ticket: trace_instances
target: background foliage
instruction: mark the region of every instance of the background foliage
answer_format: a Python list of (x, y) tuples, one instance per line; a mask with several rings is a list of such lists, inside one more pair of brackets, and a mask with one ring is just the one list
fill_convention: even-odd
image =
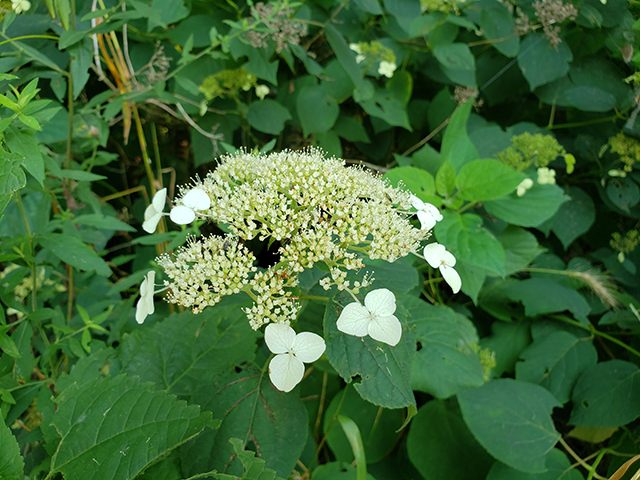
[[(640, 57), (636, 3), (623, 0), (528, 1), (374, 0), (283, 2), (136, 1), (46, 0), (17, 15), (4, 1), (0, 37), (0, 157), (0, 302), (0, 402), (0, 478), (165, 479), (209, 478), (420, 479), (605, 479), (640, 451), (640, 336), (638, 258), (640, 127), (636, 126)], [(397, 348), (336, 334), (335, 321), (347, 298), (326, 295), (317, 282), (326, 274), (319, 270), (303, 273), (299, 294), (306, 299), (298, 324), (327, 338), (327, 352), (290, 395), (275, 390), (263, 374), (268, 351), (240, 309), (245, 299), (230, 298), (196, 316), (156, 302), (156, 312), (140, 327), (133, 319), (138, 285), (158, 254), (181, 245), (189, 233), (218, 231), (206, 223), (179, 230), (162, 222), (158, 233), (146, 236), (140, 227), (150, 196), (166, 185), (172, 198), (177, 184), (215, 167), (215, 158), (238, 147), (268, 151), (313, 146), (381, 172), (444, 211), (433, 236), (457, 257), (463, 292), (455, 297), (423, 260), (367, 264), (376, 274), (375, 287), (394, 291), (405, 333)], [(552, 168), (556, 179), (540, 184), (538, 168)], [(515, 189), (528, 177), (532, 187), (521, 195)]]

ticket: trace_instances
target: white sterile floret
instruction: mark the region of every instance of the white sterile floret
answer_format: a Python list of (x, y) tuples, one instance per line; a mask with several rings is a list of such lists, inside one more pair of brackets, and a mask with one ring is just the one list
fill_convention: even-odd
[(152, 270), (148, 272), (140, 286), (140, 294), (141, 296), (136, 306), (136, 316), (135, 316), (137, 323), (142, 324), (147, 316), (154, 313), (154, 304), (153, 299), (154, 293), (155, 271)]
[(423, 252), (425, 259), (432, 268), (438, 268), (444, 279), (451, 287), (454, 293), (459, 293), (461, 286), (461, 280), (459, 275), (454, 268), (456, 261), (455, 257), (449, 252), (445, 248), (444, 246), (438, 243), (433, 243), (426, 246)]
[(264, 85), (260, 84), (262, 85), (257, 85), (255, 88), (255, 93), (257, 97), (261, 100), (263, 100), (265, 96), (269, 94), (270, 90), (268, 86)]
[(337, 327), (341, 332), (358, 337), (369, 335), (376, 340), (394, 346), (399, 343), (402, 333), (402, 327), (398, 319), (392, 314), (396, 311), (395, 297), (393, 293), (386, 288), (370, 291), (365, 297), (364, 306), (358, 302), (353, 302), (345, 307), (337, 321)]
[(555, 184), (556, 182), (555, 178), (556, 174), (555, 170), (546, 167), (542, 167), (537, 170), (538, 177), (537, 182), (542, 185), (545, 184)]
[(424, 202), (414, 195), (411, 195), (411, 204), (417, 211), (417, 215), (421, 225), (421, 230), (431, 230), (435, 226), (436, 222), (441, 221), (443, 217), (437, 207), (431, 204)]
[(144, 213), (144, 221), (142, 227), (146, 232), (151, 234), (154, 233), (160, 220), (164, 214), (163, 211), (165, 205), (167, 189), (165, 188), (157, 191), (152, 200), (152, 202), (146, 209)]
[(270, 323), (265, 330), (265, 341), (270, 351), (275, 354), (269, 365), (269, 376), (274, 386), (279, 390), (289, 392), (302, 380), (305, 370), (304, 363), (311, 363), (319, 359), (324, 352), (326, 347), (323, 338), (316, 334), (309, 332), (302, 332), (298, 334), (289, 326), (281, 323)]
[(381, 75), (383, 75), (389, 78), (391, 78), (393, 75), (397, 67), (395, 63), (382, 60), (379, 65), (378, 72)]
[(181, 225), (185, 225), (193, 222), (196, 217), (196, 212), (207, 210), (211, 207), (211, 201), (209, 195), (203, 190), (199, 188), (194, 188), (187, 193), (182, 199), (182, 204), (173, 208), (170, 213), (170, 217), (173, 222)]
[(20, 14), (20, 13), (28, 11), (31, 7), (31, 3), (27, 0), (12, 0), (12, 8), (16, 14)]
[(518, 197), (522, 197), (534, 184), (533, 180), (529, 178), (525, 178), (517, 187), (516, 189), (516, 193)]

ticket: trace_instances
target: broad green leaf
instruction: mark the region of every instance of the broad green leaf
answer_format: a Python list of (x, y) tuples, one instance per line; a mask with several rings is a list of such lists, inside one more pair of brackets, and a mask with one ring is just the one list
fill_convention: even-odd
[(128, 224), (117, 219), (117, 218), (110, 216), (105, 216), (101, 214), (89, 214), (76, 217), (71, 222), (77, 225), (85, 225), (108, 230), (133, 232), (137, 230)]
[(409, 131), (412, 131), (405, 104), (391, 91), (388, 88), (376, 90), (372, 98), (359, 101), (360, 106), (370, 115), (382, 119), (390, 125), (402, 127)]
[(528, 265), (540, 254), (544, 251), (533, 234), (526, 230), (513, 225), (510, 225), (497, 236), (498, 240), (504, 248), (506, 260), (505, 271), (505, 275), (509, 275), (518, 272)]
[(76, 237), (55, 233), (48, 233), (41, 235), (36, 235), (36, 240), (40, 245), (64, 262), (83, 271), (95, 271), (98, 275), (107, 276), (111, 275), (111, 270), (104, 260), (89, 246)]
[(548, 313), (561, 312), (567, 310), (573, 313), (579, 319), (585, 319), (589, 313), (590, 308), (584, 297), (575, 290), (553, 280), (542, 278), (531, 278), (516, 282), (504, 287), (504, 294), (514, 301), (518, 301), (522, 302), (525, 308), (525, 314), (529, 317), (534, 317)]
[(466, 126), (472, 106), (472, 101), (467, 101), (466, 103), (456, 108), (446, 129), (443, 138), (441, 150), (441, 157), (443, 162), (448, 163), (458, 172), (464, 164), (479, 158), (478, 154), (467, 133)]
[(554, 407), (560, 406), (552, 394), (541, 386), (508, 379), (498, 379), (475, 388), (470, 388), (457, 395), (465, 422), (477, 440), (493, 457), (518, 470), (530, 473), (540, 473), (546, 470), (545, 457), (560, 438), (560, 434), (556, 431), (550, 415)]
[(569, 422), (573, 425), (595, 427), (617, 427), (634, 421), (640, 414), (640, 404), (637, 400), (640, 396), (640, 370), (637, 365), (621, 360), (610, 360), (595, 364), (586, 369), (578, 379), (572, 394), (573, 409)]
[(14, 359), (13, 378), (21, 382), (28, 382), (31, 378), (34, 369), (38, 362), (34, 356), (32, 349), (32, 341), (33, 331), (29, 322), (23, 322), (13, 331), (10, 338), (14, 342), (20, 355)]
[(462, 285), (461, 290), (473, 300), (474, 304), (477, 304), (478, 296), (488, 276), (493, 274), (487, 270), (476, 265), (469, 264), (463, 260), (458, 259), (455, 266), (455, 270), (457, 271), (461, 278)]
[(9, 195), (25, 186), (26, 182), (26, 177), (22, 168), (21, 168), (24, 159), (21, 155), (3, 152), (0, 152), (0, 194), (7, 194)]
[(411, 367), (411, 384), (413, 389), (431, 394), (437, 398), (448, 398), (465, 388), (478, 386), (484, 384), (484, 370), (475, 348), (478, 348), (478, 334), (472, 321), (448, 307), (431, 305), (417, 297), (402, 297), (402, 303), (411, 315), (406, 322), (414, 329), (419, 348), (413, 359)]
[(327, 24), (325, 27), (325, 32), (326, 38), (333, 52), (342, 66), (349, 76), (355, 87), (360, 90), (364, 88), (364, 81), (362, 73), (355, 59), (355, 54), (349, 47), (343, 37), (332, 24)]
[(211, 420), (211, 412), (200, 413), (200, 409), (197, 405), (187, 406), (186, 402), (178, 401), (175, 396), (152, 391), (152, 384), (140, 384), (138, 379), (121, 375), (114, 378), (97, 379), (80, 386), (74, 384), (62, 392), (57, 399), (58, 408), (53, 418), (53, 423), (63, 439), (51, 461), (51, 472), (60, 472), (67, 478), (99, 479), (132, 478), (156, 460), (189, 439), (195, 437), (207, 427), (215, 428), (217, 422)]
[[(330, 462), (320, 465), (314, 469), (312, 475), (313, 480), (358, 480), (356, 467), (342, 462)], [(367, 473), (366, 480), (376, 480), (371, 474)]]
[(498, 240), (487, 230), (482, 225), (482, 218), (474, 214), (465, 214), (461, 215), (448, 211), (443, 211), (443, 220), (437, 223), (434, 229), (438, 242), (444, 245), (455, 257), (471, 265), (480, 267), (496, 275), (502, 276), (505, 272), (505, 252)]
[(337, 103), (341, 103), (352, 97), (354, 89), (354, 83), (341, 64), (336, 58), (327, 64), (322, 75), (320, 85), (327, 93), (330, 97), (334, 98)]
[(421, 282), (421, 278), (416, 268), (412, 266), (412, 260), (408, 256), (391, 263), (381, 260), (367, 260), (365, 263), (367, 270), (372, 272), (376, 278), (375, 288), (387, 288), (396, 294), (405, 293), (409, 292), (418, 286)]
[(288, 110), (275, 100), (270, 99), (266, 99), (251, 104), (246, 116), (247, 120), (252, 127), (259, 131), (276, 135), (280, 134), (284, 129), (286, 121), (292, 118)]
[(66, 48), (74, 45), (88, 35), (88, 31), (65, 31), (61, 34), (58, 42), (58, 46), (59, 50), (65, 50)]
[(456, 184), (459, 197), (465, 200), (477, 202), (498, 198), (513, 192), (525, 177), (522, 173), (516, 172), (497, 160), (489, 159), (475, 160), (465, 164), (459, 171), (456, 180)]
[(454, 82), (465, 86), (476, 87), (475, 64), (475, 59), (469, 47), (463, 43), (444, 43), (435, 45), (433, 53), (440, 65), (442, 70), (447, 77)]
[(491, 43), (492, 46), (507, 57), (515, 57), (518, 53), (520, 45), (518, 36), (514, 35), (515, 25), (512, 15), (505, 6), (496, 1), (491, 1), (473, 5), (480, 8), (480, 20), (479, 24), (485, 36), (488, 40), (502, 40)]
[(521, 361), (516, 364), (516, 379), (521, 381), (538, 384), (544, 387), (552, 393), (560, 403), (564, 404), (569, 401), (571, 392), (579, 375), (586, 369), (597, 362), (597, 352), (589, 339), (578, 338), (565, 331), (557, 331), (534, 341), (528, 348), (521, 353)]
[(566, 42), (561, 42), (555, 49), (550, 43), (548, 39), (541, 33), (530, 33), (525, 36), (521, 44), (520, 53), (518, 57), (518, 64), (532, 91), (539, 86), (544, 85), (565, 75), (569, 70), (569, 64), (573, 59), (572, 53)]
[(559, 208), (561, 204), (569, 200), (562, 189), (556, 185), (540, 185), (536, 183), (532, 188), (525, 193), (522, 197), (518, 197), (514, 194), (505, 197), (487, 201), (484, 205), (487, 212), (509, 223), (523, 227), (536, 227), (553, 216)]
[(188, 399), (203, 382), (210, 383), (213, 377), (238, 365), (252, 361), (254, 356), (256, 335), (249, 326), (247, 318), (241, 308), (248, 306), (247, 301), (240, 301), (235, 297), (228, 297), (214, 307), (209, 307), (196, 316), (188, 312), (171, 316), (152, 328), (126, 336), (118, 349), (123, 372), (132, 375), (138, 375), (144, 381), (155, 382), (156, 388), (178, 395), (182, 398)]
[(350, 142), (359, 142), (370, 143), (370, 140), (363, 125), (363, 123), (352, 117), (342, 114), (337, 120), (332, 130), (339, 136)]
[(24, 462), (20, 453), (20, 448), (16, 439), (9, 428), (5, 424), (3, 420), (0, 424), (0, 444), (3, 448), (0, 448), (0, 478), (4, 480), (23, 480), (24, 476)]
[(496, 365), (491, 371), (496, 377), (500, 377), (506, 372), (510, 373), (514, 371), (515, 364), (521, 353), (531, 342), (531, 334), (528, 322), (516, 322), (510, 323), (494, 322), (491, 327), (492, 334), (481, 339), (480, 344), (482, 348), (486, 348), (495, 353)]
[(361, 9), (369, 13), (376, 15), (380, 15), (383, 13), (382, 9), (378, 0), (354, 0), (354, 3)]
[(54, 3), (55, 3), (56, 11), (64, 29), (68, 31), (70, 27), (71, 8), (71, 4), (70, 0), (55, 0)]
[(241, 67), (245, 70), (255, 75), (260, 79), (266, 80), (274, 85), (278, 85), (277, 73), (279, 62), (278, 60), (270, 62), (271, 54), (269, 49), (261, 48), (253, 48), (250, 44), (246, 44), (235, 38), (230, 42), (230, 49), (231, 53), (236, 60), (244, 56), (248, 56), (248, 62)]
[(91, 38), (85, 37), (83, 40), (67, 50), (71, 57), (71, 73), (73, 77), (73, 98), (76, 100), (84, 88), (90, 76), (89, 70), (94, 60), (93, 53), (93, 46)]
[(14, 358), (19, 358), (21, 355), (14, 341), (6, 332), (11, 327), (5, 327), (0, 330), (0, 349), (5, 353), (10, 356)]
[(424, 170), (409, 166), (405, 167), (397, 167), (390, 170), (383, 177), (388, 179), (391, 185), (395, 187), (401, 181), (404, 186), (415, 195), (425, 201), (433, 200), (435, 193), (435, 180), (431, 174)]
[(32, 135), (25, 134), (16, 129), (9, 127), (4, 134), (4, 138), (8, 146), (14, 154), (18, 154), (24, 157), (23, 166), (41, 185), (44, 179), (44, 161), (37, 142)]
[(536, 474), (524, 473), (499, 462), (494, 463), (485, 480), (584, 480), (584, 478), (577, 469), (573, 468), (570, 461), (564, 453), (558, 449), (553, 448), (547, 455), (545, 462), (547, 468), (547, 472)]
[(297, 106), (296, 111), (303, 128), (303, 133), (305, 137), (312, 133), (318, 133), (325, 132), (331, 129), (337, 120), (340, 110), (334, 99), (327, 95), (324, 89), (318, 86), (309, 86), (302, 89), (297, 98)]
[(22, 123), (28, 127), (38, 131), (41, 131), (42, 129), (40, 125), (36, 119), (30, 115), (18, 114), (18, 118)]
[[(404, 326), (401, 341), (394, 347), (374, 340), (369, 336), (360, 338), (342, 333), (336, 328), (336, 323), (343, 308), (354, 300), (349, 296), (341, 292), (330, 302), (325, 311), (324, 324), (324, 337), (327, 346), (326, 355), (332, 365), (347, 383), (354, 382), (355, 388), (364, 399), (376, 405), (388, 408), (399, 408), (415, 404), (409, 378), (411, 360), (415, 350), (415, 341), (410, 330)], [(396, 310), (396, 315), (402, 323), (402, 314)]]
[(72, 170), (62, 169), (59, 174), (60, 178), (70, 178), (77, 181), (95, 181), (107, 179), (107, 177), (105, 176), (81, 170)]
[(436, 174), (435, 183), (436, 190), (439, 195), (443, 197), (449, 197), (453, 193), (455, 186), (456, 172), (449, 161), (442, 163)]
[(567, 188), (567, 193), (571, 198), (571, 200), (561, 205), (559, 209), (552, 220), (551, 230), (561, 241), (565, 250), (578, 238), (587, 232), (595, 222), (596, 215), (594, 202), (588, 194), (578, 187), (573, 187)]
[(629, 178), (616, 178), (610, 180), (607, 184), (606, 193), (609, 200), (617, 207), (625, 212), (629, 212), (631, 208), (638, 204), (640, 201), (640, 189), (637, 183)]
[(232, 475), (241, 475), (244, 467), (235, 456), (235, 450), (229, 439), (238, 438), (243, 440), (245, 448), (249, 446), (260, 454), (267, 468), (275, 470), (280, 477), (288, 477), (299, 459), (308, 435), (308, 419), (306, 410), (295, 392), (286, 393), (276, 390), (269, 380), (266, 370), (261, 371), (253, 367), (246, 367), (227, 370), (209, 381), (201, 383), (200, 387), (193, 395), (192, 402), (213, 413), (222, 422), (217, 430), (207, 430), (199, 437), (185, 445), (180, 451), (185, 475), (193, 475), (213, 470)]
[(460, 416), (459, 412), (451, 408), (450, 404), (442, 401), (432, 400), (421, 407), (411, 424), (407, 444), (409, 459), (426, 480), (476, 480), (485, 476), (491, 466), (493, 460), (477, 442)]
[(327, 441), (337, 460), (349, 463), (353, 462), (354, 456), (348, 440), (336, 419), (338, 414), (347, 416), (356, 423), (362, 436), (367, 462), (374, 463), (381, 460), (390, 453), (399, 437), (399, 433), (396, 433), (402, 424), (404, 414), (401, 409), (391, 410), (378, 407), (362, 399), (350, 385), (343, 390), (337, 393), (328, 407), (324, 416), (324, 432), (327, 436)]
[(189, 9), (185, 6), (183, 1), (167, 0), (153, 0), (151, 4), (152, 9), (159, 12), (160, 20), (153, 21), (150, 17), (148, 23), (148, 31), (151, 32), (157, 25), (164, 28), (168, 25), (178, 22), (189, 15)]

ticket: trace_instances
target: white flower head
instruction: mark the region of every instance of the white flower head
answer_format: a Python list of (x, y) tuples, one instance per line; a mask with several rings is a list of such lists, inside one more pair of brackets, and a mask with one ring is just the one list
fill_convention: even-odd
[(556, 174), (555, 170), (550, 169), (546, 167), (542, 167), (537, 170), (538, 178), (538, 183), (542, 185), (545, 184), (549, 184), (551, 185), (556, 183), (555, 178)]
[(265, 341), (270, 351), (275, 354), (269, 365), (269, 376), (274, 386), (279, 390), (289, 392), (302, 380), (305, 370), (304, 363), (311, 363), (319, 359), (325, 350), (326, 346), (323, 338), (316, 334), (309, 332), (302, 332), (298, 334), (289, 326), (281, 323), (270, 323), (265, 330)]
[(516, 189), (516, 193), (518, 197), (522, 197), (534, 184), (533, 180), (529, 178), (525, 178), (517, 187)]
[(431, 230), (435, 226), (436, 222), (441, 221), (443, 217), (437, 207), (431, 204), (424, 202), (414, 195), (411, 195), (411, 204), (417, 211), (417, 215), (421, 225), (421, 230)]
[(167, 188), (162, 189), (157, 191), (152, 200), (151, 204), (146, 209), (144, 213), (144, 221), (142, 227), (147, 233), (153, 234), (155, 231), (160, 220), (164, 214), (163, 211), (166, 201)]
[(261, 100), (263, 100), (265, 96), (269, 94), (270, 90), (268, 86), (266, 85), (257, 85), (255, 88), (255, 93), (257, 97)]
[(192, 188), (182, 199), (183, 204), (175, 207), (171, 210), (170, 215), (171, 220), (175, 223), (182, 225), (190, 224), (195, 220), (197, 211), (201, 211), (208, 210), (212, 204), (209, 196), (205, 191), (200, 188)]
[(142, 324), (147, 316), (154, 313), (154, 304), (153, 299), (154, 293), (155, 271), (151, 270), (145, 277), (140, 287), (140, 294), (141, 296), (136, 306), (136, 321), (140, 324)]
[(461, 287), (461, 280), (459, 275), (454, 268), (456, 261), (455, 257), (449, 252), (446, 250), (444, 246), (438, 243), (432, 243), (424, 247), (424, 252), (423, 252), (425, 259), (432, 268), (438, 268), (444, 279), (450, 286), (452, 289), (454, 294), (459, 292)]
[(397, 67), (395, 63), (386, 61), (387, 60), (382, 60), (379, 65), (378, 72), (381, 75), (383, 75), (389, 78), (391, 78), (393, 75)]
[(31, 3), (27, 0), (12, 0), (12, 7), (13, 11), (17, 14), (28, 11), (31, 7)]
[(394, 346), (399, 343), (402, 333), (402, 327), (398, 319), (392, 314), (396, 311), (395, 297), (393, 293), (387, 289), (383, 288), (371, 291), (365, 296), (364, 306), (358, 302), (351, 303), (345, 307), (337, 321), (337, 327), (341, 332), (358, 337), (370, 336), (375, 340)]

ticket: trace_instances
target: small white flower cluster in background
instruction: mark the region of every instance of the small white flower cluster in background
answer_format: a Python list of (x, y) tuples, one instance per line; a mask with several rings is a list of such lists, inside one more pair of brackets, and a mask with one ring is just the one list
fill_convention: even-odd
[(349, 44), (349, 48), (356, 53), (355, 62), (360, 64), (366, 61), (366, 67), (371, 66), (378, 62), (378, 74), (388, 78), (392, 78), (397, 67), (395, 60), (395, 55), (391, 49), (382, 45), (380, 42), (374, 41), (375, 42), (353, 43)]
[(555, 178), (556, 174), (555, 170), (551, 169), (547, 167), (542, 167), (537, 170), (538, 179), (537, 177), (538, 184), (542, 185), (547, 184), (551, 185), (556, 184)]

